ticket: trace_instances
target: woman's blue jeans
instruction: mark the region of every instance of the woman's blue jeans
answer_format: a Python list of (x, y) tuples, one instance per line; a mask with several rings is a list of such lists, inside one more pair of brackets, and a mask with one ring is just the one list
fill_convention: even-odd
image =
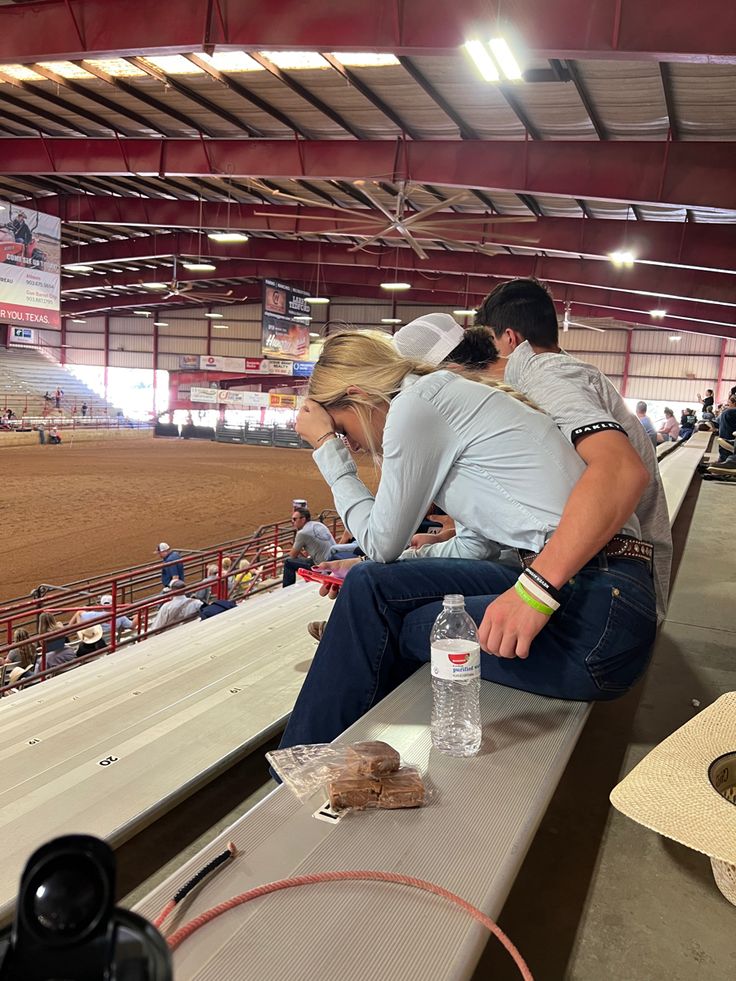
[[(422, 559), (383, 564), (367, 562), (350, 569), (291, 715), (280, 746), (331, 741), (430, 659), (429, 635), (446, 593), (464, 594), (469, 613), (479, 624), (489, 603), (515, 583), (520, 568), (499, 563), (459, 559)], [(617, 698), (633, 686), (647, 668), (656, 631), (655, 597), (649, 566), (638, 560), (597, 556), (563, 587), (561, 607), (532, 643), (528, 659), (503, 659), (483, 652), (481, 659), (481, 677), (507, 686), (569, 700), (600, 700)]]

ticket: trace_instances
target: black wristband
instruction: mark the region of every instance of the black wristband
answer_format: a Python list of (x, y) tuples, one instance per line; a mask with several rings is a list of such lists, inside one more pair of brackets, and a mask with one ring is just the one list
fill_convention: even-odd
[(524, 574), (528, 575), (532, 581), (536, 583), (541, 588), (545, 590), (556, 602), (561, 603), (561, 592), (555, 587), (550, 584), (541, 574), (531, 567), (524, 568)]

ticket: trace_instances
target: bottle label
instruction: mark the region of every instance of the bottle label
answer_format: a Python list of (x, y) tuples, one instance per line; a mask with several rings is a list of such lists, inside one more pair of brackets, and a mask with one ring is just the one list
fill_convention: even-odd
[(464, 641), (444, 641), (431, 646), (431, 673), (434, 678), (452, 681), (472, 681), (480, 679), (480, 644)]

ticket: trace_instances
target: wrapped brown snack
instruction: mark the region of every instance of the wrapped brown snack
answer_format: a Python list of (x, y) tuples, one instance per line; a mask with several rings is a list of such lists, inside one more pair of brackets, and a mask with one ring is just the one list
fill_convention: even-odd
[(425, 799), (425, 790), (422, 778), (419, 772), (412, 768), (406, 768), (401, 771), (384, 775), (381, 780), (381, 788), (377, 804), (379, 808), (388, 809), (405, 808), (423, 806)]
[(348, 771), (343, 772), (329, 784), (329, 791), (330, 805), (336, 810), (347, 808), (362, 809), (368, 807), (376, 807), (381, 789), (381, 785), (379, 781), (366, 776), (357, 777)]
[(347, 770), (357, 776), (376, 776), (397, 771), (400, 766), (400, 754), (392, 747), (383, 741), (366, 741), (353, 744), (347, 748)]

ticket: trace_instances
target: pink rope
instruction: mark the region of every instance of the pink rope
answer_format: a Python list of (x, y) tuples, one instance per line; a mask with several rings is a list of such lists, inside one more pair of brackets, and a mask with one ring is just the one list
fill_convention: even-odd
[[(524, 981), (533, 981), (533, 977), (520, 952), (495, 921), (454, 893), (427, 881), (394, 873), (369, 870), (331, 871), (283, 879), (256, 887), (229, 899), (196, 917), (179, 929), (168, 938), (169, 947), (174, 951), (198, 929), (227, 911), (265, 895), (297, 886), (328, 882), (351, 880), (363, 880), (398, 883), (435, 894), (457, 905), (489, 930), (501, 943), (513, 959)], [(156, 920), (156, 925), (160, 925), (173, 907), (169, 902)]]

